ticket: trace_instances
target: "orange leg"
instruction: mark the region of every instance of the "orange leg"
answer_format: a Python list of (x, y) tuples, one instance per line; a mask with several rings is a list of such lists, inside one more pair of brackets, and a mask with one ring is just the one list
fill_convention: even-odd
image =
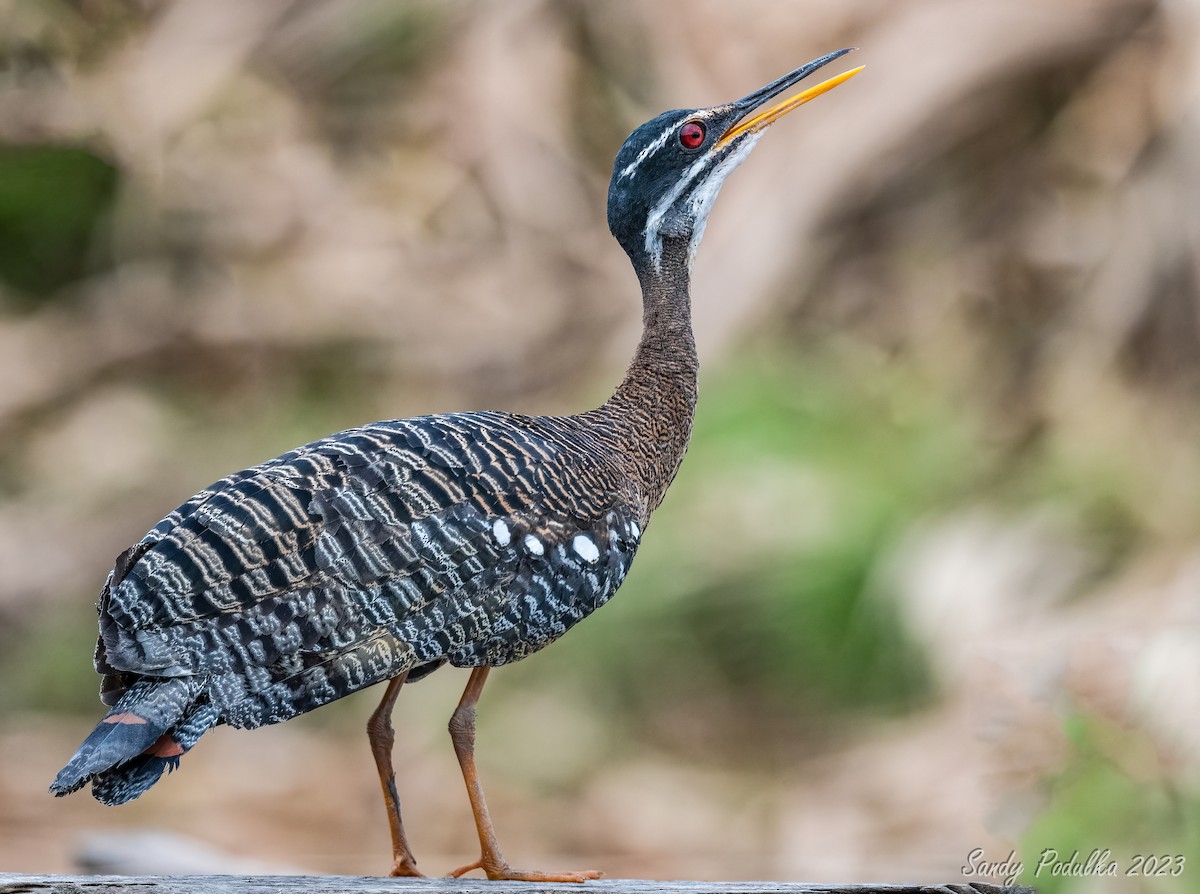
[(482, 869), (489, 879), (540, 882), (579, 882), (599, 878), (601, 874), (595, 871), (549, 873), (515, 870), (508, 866), (501, 852), (488, 811), (473, 754), (474, 749), (476, 706), (490, 669), (484, 666), (474, 669), (458, 706), (449, 722), (449, 731), (464, 777), (481, 845), (481, 856), (479, 860), (454, 870), (450, 876), (458, 877), (474, 869)]
[(391, 715), (397, 696), (408, 675), (407, 670), (389, 681), (383, 699), (367, 722), (367, 731), (378, 772), (389, 823), (393, 849), (393, 865), (390, 876), (422, 877), (411, 852), (403, 828), (392, 760), (392, 750), (394, 742), (394, 732), (391, 722)]

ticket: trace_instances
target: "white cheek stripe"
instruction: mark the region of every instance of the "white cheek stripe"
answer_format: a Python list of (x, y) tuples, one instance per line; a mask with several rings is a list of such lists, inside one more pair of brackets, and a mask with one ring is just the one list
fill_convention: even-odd
[[(689, 267), (705, 229), (708, 215), (717, 194), (725, 179), (747, 156), (757, 142), (760, 135), (756, 133), (743, 138), (743, 143), (717, 164), (705, 180), (688, 200), (689, 210), (693, 218), (693, 231), (689, 246)], [(664, 218), (671, 208), (705, 166), (709, 159), (701, 157), (684, 174), (673, 189), (665, 195), (648, 216), (645, 232), (645, 250), (652, 260), (656, 271), (661, 269), (662, 242), (661, 229)]]
[(708, 163), (708, 157), (702, 157), (692, 164), (676, 184), (655, 207), (648, 216), (645, 231), (645, 249), (652, 259), (656, 270), (660, 269), (662, 246), (660, 231), (665, 215), (687, 187)]
[(718, 165), (701, 185), (689, 196), (688, 204), (694, 220), (693, 231), (689, 245), (689, 268), (694, 258), (698, 247), (705, 231), (707, 220), (716, 196), (728, 175), (745, 159), (758, 141), (760, 134), (756, 133), (744, 138), (742, 144), (723, 160)]

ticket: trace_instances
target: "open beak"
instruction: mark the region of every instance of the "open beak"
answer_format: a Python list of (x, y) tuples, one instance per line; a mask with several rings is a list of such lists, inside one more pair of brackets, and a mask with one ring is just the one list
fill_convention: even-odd
[(827, 80), (746, 118), (751, 113), (776, 96), (796, 84), (821, 67), (852, 51), (853, 47), (833, 52), (814, 60), (743, 98), (733, 103), (732, 107), (738, 115), (729, 128), (714, 145), (713, 149), (718, 151), (727, 147), (740, 137), (761, 131), (789, 112), (841, 84), (863, 70), (863, 66), (852, 69)]

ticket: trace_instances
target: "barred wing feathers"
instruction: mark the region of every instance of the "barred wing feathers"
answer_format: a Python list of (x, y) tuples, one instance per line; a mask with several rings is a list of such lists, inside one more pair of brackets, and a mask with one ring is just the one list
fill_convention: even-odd
[[(283, 721), (408, 669), (412, 680), (441, 666), (501, 665), (544, 647), (612, 596), (632, 563), (646, 509), (620, 466), (570, 418), (527, 417), (475, 412), (378, 423), (331, 436), (219, 481), (179, 507), (118, 561), (101, 594), (96, 667), (105, 677), (101, 695), (113, 709), (105, 723), (121, 725), (134, 695), (144, 704), (146, 684), (184, 678), (193, 705), (170, 715), (165, 742), (199, 713), (205, 722), (250, 727)], [(109, 763), (134, 775), (107, 787), (128, 799), (148, 787), (162, 772), (133, 750)], [(60, 783), (77, 788), (103, 771), (95, 748), (80, 773)], [(189, 732), (186, 747), (155, 746), (177, 758), (200, 734)], [(127, 741), (140, 745), (150, 730)]]

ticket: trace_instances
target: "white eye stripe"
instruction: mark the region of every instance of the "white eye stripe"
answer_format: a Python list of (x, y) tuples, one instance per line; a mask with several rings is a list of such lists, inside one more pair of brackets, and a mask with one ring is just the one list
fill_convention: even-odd
[(688, 121), (696, 120), (705, 121), (715, 116), (721, 109), (705, 109), (694, 111), (676, 120), (671, 124), (651, 143), (644, 148), (635, 159), (620, 172), (618, 179), (623, 179), (633, 176), (638, 166), (657, 151), (676, 133), (680, 126)]
[(624, 179), (633, 176), (638, 166), (662, 147), (678, 128), (680, 122), (676, 121), (671, 123), (654, 141), (646, 146), (630, 164), (625, 167), (619, 175), (619, 179)]

